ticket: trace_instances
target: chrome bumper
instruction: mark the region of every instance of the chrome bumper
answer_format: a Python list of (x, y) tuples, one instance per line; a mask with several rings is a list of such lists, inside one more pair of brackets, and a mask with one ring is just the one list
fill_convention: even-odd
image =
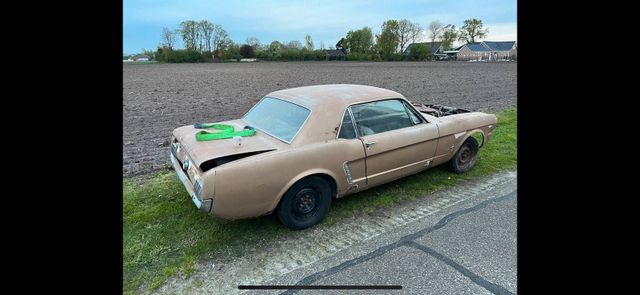
[(211, 212), (212, 203), (212, 199), (199, 200), (195, 194), (193, 190), (193, 185), (188, 178), (186, 174), (185, 174), (177, 160), (173, 154), (174, 153), (170, 153), (170, 158), (174, 168), (180, 180), (186, 189), (196, 207), (201, 210), (207, 212)]

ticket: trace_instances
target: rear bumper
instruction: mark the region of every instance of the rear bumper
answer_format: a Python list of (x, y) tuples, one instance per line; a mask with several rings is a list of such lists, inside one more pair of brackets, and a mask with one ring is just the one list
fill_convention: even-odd
[(174, 155), (170, 152), (170, 157), (173, 167), (177, 174), (180, 180), (189, 194), (193, 203), (194, 203), (197, 208), (203, 211), (207, 212), (211, 212), (212, 203), (212, 199), (208, 199), (202, 200), (198, 199), (193, 189), (193, 185), (184, 172), (181, 167)]

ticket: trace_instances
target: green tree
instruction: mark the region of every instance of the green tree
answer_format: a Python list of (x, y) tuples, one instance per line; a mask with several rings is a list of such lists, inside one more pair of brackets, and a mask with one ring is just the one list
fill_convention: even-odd
[(425, 44), (415, 44), (417, 45), (410, 46), (409, 52), (409, 56), (412, 60), (416, 60), (421, 61), (427, 59), (430, 55), (430, 47)]
[(399, 47), (399, 53), (403, 53), (405, 49), (409, 44), (414, 42), (419, 36), (422, 30), (422, 29), (418, 23), (414, 23), (406, 19), (404, 19), (398, 22), (398, 28), (397, 32)]
[(222, 52), (221, 56), (223, 60), (235, 59), (237, 62), (242, 56), (240, 53), (240, 47), (236, 44), (232, 42), (231, 43), (222, 45), (221, 44)]
[(284, 46), (281, 42), (277, 41), (272, 41), (269, 46), (269, 48), (268, 48), (270, 52), (275, 53), (279, 52)]
[(336, 44), (335, 46), (337, 50), (342, 50), (346, 49), (344, 47), (346, 43), (346, 42), (345, 38), (341, 38)]
[(290, 40), (292, 41), (288, 42), (286, 47), (290, 49), (301, 49), (303, 47), (301, 42), (297, 40)]
[(313, 51), (314, 49), (314, 43), (311, 36), (308, 33), (305, 37), (306, 49), (310, 51)]
[(220, 25), (215, 24), (213, 29), (212, 36), (213, 51), (223, 50), (224, 45), (225, 46), (233, 43), (225, 29)]
[(244, 58), (252, 58), (255, 56), (254, 51), (252, 46), (248, 44), (247, 44), (240, 46), (239, 51), (240, 55)]
[(363, 27), (362, 29), (354, 31), (349, 31), (345, 39), (345, 43), (347, 43), (342, 45), (351, 53), (367, 53), (371, 51), (373, 44), (374, 40), (372, 31), (370, 27)]
[(396, 52), (398, 47), (398, 21), (394, 20), (387, 20), (382, 24), (382, 28), (381, 33), (377, 35), (377, 39), (376, 46), (381, 58), (384, 60), (391, 60)]
[(164, 29), (163, 27), (163, 32), (161, 38), (161, 42), (160, 46), (161, 48), (165, 48), (171, 50), (173, 50), (174, 44), (175, 46), (176, 37), (176, 33), (173, 31), (165, 27)]
[(251, 46), (254, 50), (258, 50), (260, 47), (260, 40), (256, 37), (248, 37), (245, 42), (247, 44)]
[(446, 50), (451, 49), (453, 45), (453, 42), (458, 39), (458, 32), (455, 26), (455, 25), (450, 24), (446, 26), (445, 26), (442, 31), (442, 45), (445, 51)]
[(274, 60), (276, 60), (280, 58), (281, 56), (281, 51), (283, 50), (284, 46), (281, 42), (277, 41), (272, 41), (268, 47), (269, 57), (269, 59)]
[(190, 49), (182, 50), (173, 50), (158, 48), (156, 53), (156, 57), (157, 61), (161, 62), (176, 63), (188, 63), (203, 62), (207, 62), (211, 61), (211, 55), (206, 53), (200, 53), (196, 51)]
[(443, 26), (443, 25), (440, 21), (436, 20), (430, 23), (428, 27), (429, 32), (429, 36), (431, 40), (432, 44), (434, 42), (442, 36)]
[(199, 37), (198, 28), (198, 22), (191, 20), (187, 20), (189, 21), (184, 21), (180, 23), (180, 28), (179, 30), (181, 34), (185, 48), (193, 51), (197, 50), (198, 41)]
[(147, 55), (145, 56), (149, 57), (149, 60), (155, 60), (154, 55), (155, 57), (155, 53), (151, 50), (147, 50), (143, 48), (142, 49), (142, 55)]
[(459, 40), (467, 43), (467, 44), (476, 42), (476, 38), (485, 38), (489, 31), (488, 29), (483, 29), (482, 21), (474, 18), (475, 19), (469, 19), (464, 21), (464, 25), (461, 28), (459, 36)]
[(200, 31), (201, 41), (198, 43), (200, 44), (199, 49), (201, 53), (204, 50), (208, 52), (210, 52), (212, 48), (211, 45), (213, 37), (213, 35), (215, 31), (215, 25), (207, 20), (203, 20), (198, 23), (198, 27)]

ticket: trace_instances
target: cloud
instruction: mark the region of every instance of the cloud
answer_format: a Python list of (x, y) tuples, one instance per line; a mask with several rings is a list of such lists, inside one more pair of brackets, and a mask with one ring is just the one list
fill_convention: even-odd
[(484, 40), (491, 41), (517, 41), (517, 23), (505, 23), (501, 24), (488, 24), (484, 26), (489, 28), (489, 32), (487, 36)]

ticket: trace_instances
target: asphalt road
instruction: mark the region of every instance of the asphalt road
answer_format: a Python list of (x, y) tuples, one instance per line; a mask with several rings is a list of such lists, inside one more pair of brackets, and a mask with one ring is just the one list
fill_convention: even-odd
[(509, 181), (430, 216), (415, 221), (372, 239), (350, 247), (324, 259), (297, 269), (268, 282), (263, 285), (401, 285), (402, 289), (388, 290), (249, 290), (249, 294), (489, 294), (515, 294), (517, 290), (517, 187), (515, 178)]

